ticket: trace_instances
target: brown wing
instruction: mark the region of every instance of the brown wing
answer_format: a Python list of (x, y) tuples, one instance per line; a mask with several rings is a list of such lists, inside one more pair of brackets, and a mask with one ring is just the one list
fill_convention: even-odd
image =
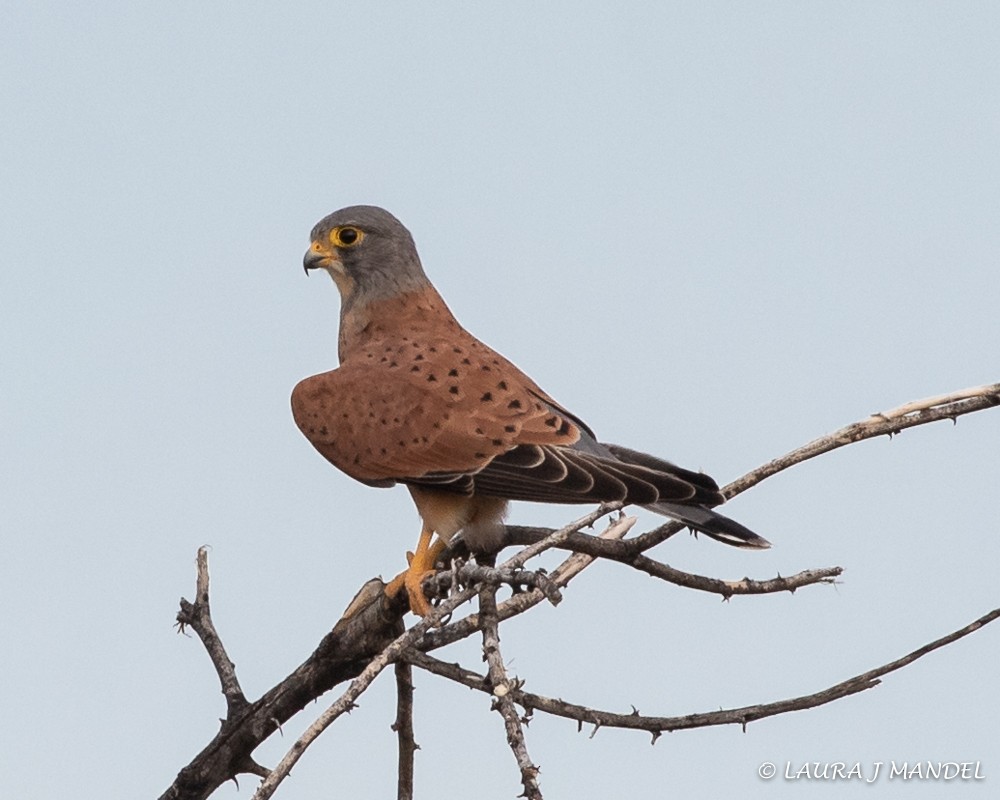
[(321, 454), (347, 474), (371, 485), (390, 485), (394, 482), (437, 484), (455, 483), (451, 488), (464, 492), (472, 489), (465, 477), (482, 469), (496, 457), (522, 445), (573, 444), (582, 434), (576, 422), (545, 402), (537, 387), (515, 367), (480, 342), (434, 342), (422, 344), (405, 341), (397, 343), (375, 342), (339, 369), (306, 379), (296, 386), (292, 395), (292, 411), (299, 428)]

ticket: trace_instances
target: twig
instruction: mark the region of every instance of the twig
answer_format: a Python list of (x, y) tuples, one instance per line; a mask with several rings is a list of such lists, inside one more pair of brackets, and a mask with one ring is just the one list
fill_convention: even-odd
[(552, 605), (558, 605), (562, 598), (559, 589), (543, 571), (531, 571), (520, 568), (510, 569), (489, 567), (479, 564), (464, 562), (451, 571), (445, 570), (437, 572), (425, 579), (423, 586), (429, 596), (446, 594), (456, 584), (462, 586), (483, 585), (498, 586), (502, 584), (510, 585), (517, 593), (526, 588), (539, 590)]
[(469, 589), (452, 596), (386, 646), (370, 660), (348, 687), (303, 733), (257, 789), (251, 800), (268, 800), (281, 782), (285, 779), (306, 749), (338, 718), (356, 707), (355, 700), (366, 690), (385, 667), (394, 662), (402, 651), (431, 627), (439, 623), (441, 619), (452, 613), (454, 609), (475, 595), (475, 591)]
[(501, 565), (501, 568), (511, 569), (521, 567), (529, 560), (549, 549), (559, 547), (573, 534), (585, 527), (589, 527), (600, 518), (620, 509), (624, 505), (620, 502), (601, 504), (596, 510), (573, 522), (553, 532), (546, 537), (517, 553)]
[(249, 704), (235, 674), (235, 665), (229, 657), (212, 621), (209, 596), (210, 579), (208, 565), (208, 548), (202, 545), (197, 552), (196, 601), (192, 603), (181, 597), (179, 612), (176, 618), (179, 631), (183, 633), (186, 627), (191, 627), (201, 640), (216, 670), (227, 705), (227, 719), (232, 719)]
[[(737, 580), (723, 580), (681, 571), (646, 556), (633, 554), (629, 545), (639, 539), (621, 541), (605, 539), (577, 532), (562, 544), (562, 548), (591, 556), (616, 561), (678, 586), (721, 595), (725, 599), (738, 595), (753, 595), (788, 591), (793, 592), (803, 586), (820, 583), (833, 583), (843, 572), (842, 567), (831, 567), (806, 570), (791, 576), (762, 580), (747, 577)], [(513, 544), (528, 544), (546, 536), (547, 528), (508, 526), (509, 541)]]
[(763, 465), (724, 487), (723, 492), (729, 499), (765, 479), (789, 467), (841, 447), (866, 439), (884, 435), (891, 436), (907, 428), (945, 419), (955, 422), (959, 416), (1000, 405), (1000, 382), (971, 388), (907, 403), (889, 411), (876, 413), (865, 419), (818, 438), (786, 454)]
[[(721, 491), (729, 499), (785, 469), (838, 448), (863, 440), (884, 435), (892, 436), (908, 428), (945, 419), (955, 421), (960, 416), (1000, 405), (1000, 382), (966, 389), (907, 403), (889, 411), (878, 413), (814, 440), (760, 466), (723, 487)], [(629, 541), (635, 552), (642, 552), (682, 530), (684, 526), (671, 521)]]
[(384, 593), (385, 583), (373, 578), (361, 588), (332, 630), (326, 635), (312, 654), (288, 676), (235, 717), (227, 719), (212, 740), (180, 771), (171, 785), (161, 796), (160, 800), (205, 800), (221, 785), (242, 772), (265, 776), (267, 771), (255, 764), (250, 757), (254, 750), (287, 720), (332, 687), (355, 676), (403, 630), (402, 617), (403, 607), (393, 603)]
[[(479, 630), (478, 614), (470, 614), (460, 620), (450, 623), (438, 630), (429, 631), (414, 644), (416, 648), (425, 651), (435, 649), (467, 637)], [(595, 560), (592, 556), (573, 553), (548, 575), (554, 586), (563, 587), (574, 577)], [(498, 619), (502, 621), (525, 612), (545, 598), (539, 590), (532, 590), (514, 596), (498, 605)], [(600, 535), (599, 539), (619, 539), (624, 536), (636, 522), (636, 517), (621, 516), (611, 522), (606, 530)], [(565, 528), (549, 535), (560, 534), (560, 546), (570, 537), (562, 537)], [(506, 568), (510, 562), (506, 562), (502, 567)]]
[(1000, 383), (993, 383), (914, 401), (888, 411), (877, 412), (866, 419), (853, 423), (812, 441), (761, 466), (724, 487), (721, 492), (728, 497), (732, 497), (771, 476), (794, 465), (844, 446), (877, 436), (892, 436), (908, 428), (944, 419), (956, 422), (960, 416), (1000, 405)]
[(508, 678), (500, 649), (495, 586), (484, 586), (479, 590), (480, 622), (482, 631), (484, 659), (487, 663), (489, 684), (494, 706), (504, 720), (507, 742), (513, 753), (520, 771), (524, 797), (530, 800), (543, 800), (537, 778), (539, 769), (532, 761), (527, 751), (522, 724), (511, 697), (518, 687), (517, 680), (512, 681)]
[(412, 666), (403, 660), (395, 662), (394, 669), (397, 688), (397, 715), (391, 729), (397, 733), (398, 754), (397, 800), (413, 800), (414, 753), (419, 747), (415, 742), (413, 730), (413, 695)]
[[(368, 663), (338, 699), (312, 723), (293, 745), (258, 788), (251, 800), (267, 800), (290, 772), (295, 763), (318, 736), (338, 718), (355, 707), (355, 701), (387, 665), (394, 662), (402, 651), (411, 645), (430, 629), (453, 612), (456, 608), (476, 595), (476, 589), (466, 589), (450, 597), (388, 645)], [(520, 568), (531, 555), (536, 555), (558, 544), (571, 533), (593, 522), (616, 509), (612, 506), (603, 506), (520, 552), (503, 564), (502, 569)]]
[[(537, 710), (593, 726), (643, 730), (653, 734), (654, 743), (661, 732), (731, 724), (745, 726), (750, 722), (788, 712), (816, 707), (877, 686), (882, 676), (902, 668), (930, 653), (972, 633), (1000, 617), (1000, 609), (995, 609), (966, 626), (919, 648), (903, 657), (848, 679), (817, 693), (771, 703), (674, 717), (643, 716), (636, 711), (626, 714), (603, 711), (523, 691), (519, 686), (511, 689), (510, 698), (528, 711)], [(407, 651), (403, 656), (413, 665), (479, 691), (489, 692), (487, 677), (416, 651)]]
[(745, 577), (743, 579), (727, 581), (685, 572), (640, 554), (629, 562), (631, 566), (652, 576), (682, 587), (718, 594), (727, 600), (734, 595), (755, 595), (782, 592), (794, 593), (800, 587), (816, 584), (833, 584), (843, 571), (840, 566), (825, 568), (806, 570), (787, 577), (778, 576), (768, 580), (758, 580)]

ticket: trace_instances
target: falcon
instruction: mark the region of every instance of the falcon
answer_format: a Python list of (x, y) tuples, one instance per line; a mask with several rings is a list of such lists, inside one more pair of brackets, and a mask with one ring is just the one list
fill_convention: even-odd
[(503, 545), (505, 514), (510, 500), (568, 503), (620, 502), (638, 505), (672, 518), (720, 542), (744, 548), (767, 548), (770, 542), (713, 509), (725, 500), (712, 477), (626, 447), (600, 442), (587, 424), (551, 397), (520, 369), (464, 329), (426, 276), (410, 233), (391, 213), (374, 206), (352, 206), (332, 213), (314, 227), (304, 261), (306, 272), (319, 269), (329, 272), (340, 293), (339, 368), (300, 381), (290, 399), (295, 423), (320, 454), (350, 477), (373, 487), (407, 486), (423, 524), (416, 550), (407, 554), (410, 566), (386, 587), (390, 596), (406, 589), (411, 610), (422, 616), (431, 611), (421, 585), (447, 543), (459, 532), (472, 552), (493, 552)]

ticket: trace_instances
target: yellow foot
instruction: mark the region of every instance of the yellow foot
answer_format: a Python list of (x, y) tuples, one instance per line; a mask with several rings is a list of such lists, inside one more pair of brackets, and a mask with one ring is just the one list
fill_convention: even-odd
[(422, 617), (426, 616), (431, 612), (432, 608), (422, 589), (422, 582), (427, 576), (433, 574), (434, 570), (426, 570), (414, 571), (411, 567), (397, 576), (386, 586), (385, 593), (390, 597), (395, 597), (401, 589), (405, 588), (408, 597), (410, 610), (414, 613)]
[(415, 553), (407, 553), (409, 568), (397, 576), (386, 586), (385, 592), (388, 597), (395, 597), (404, 587), (407, 593), (410, 609), (414, 613), (422, 617), (426, 616), (433, 610), (423, 591), (422, 582), (427, 576), (433, 574), (437, 558), (444, 548), (445, 543), (439, 540), (431, 547), (430, 542), (432, 532), (425, 529), (422, 533)]

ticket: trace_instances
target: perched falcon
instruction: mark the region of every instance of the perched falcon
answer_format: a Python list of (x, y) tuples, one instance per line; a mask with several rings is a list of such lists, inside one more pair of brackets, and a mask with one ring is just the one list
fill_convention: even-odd
[(340, 291), (339, 368), (302, 380), (292, 392), (292, 409), (297, 426), (323, 456), (348, 475), (371, 486), (388, 487), (401, 482), (408, 487), (424, 525), (408, 569), (389, 585), (390, 594), (406, 588), (411, 610), (423, 616), (431, 610), (420, 585), (448, 541), (460, 531), (472, 552), (492, 552), (502, 545), (504, 515), (510, 499), (572, 504), (615, 500), (639, 505), (677, 520), (717, 540), (740, 547), (765, 548), (770, 543), (742, 525), (710, 509), (724, 501), (713, 478), (621, 446), (599, 442), (589, 426), (558, 403), (512, 363), (474, 337), (459, 324), (424, 272), (411, 233), (393, 216), (377, 206), (353, 206), (330, 214), (313, 228), (304, 268), (327, 270)]

